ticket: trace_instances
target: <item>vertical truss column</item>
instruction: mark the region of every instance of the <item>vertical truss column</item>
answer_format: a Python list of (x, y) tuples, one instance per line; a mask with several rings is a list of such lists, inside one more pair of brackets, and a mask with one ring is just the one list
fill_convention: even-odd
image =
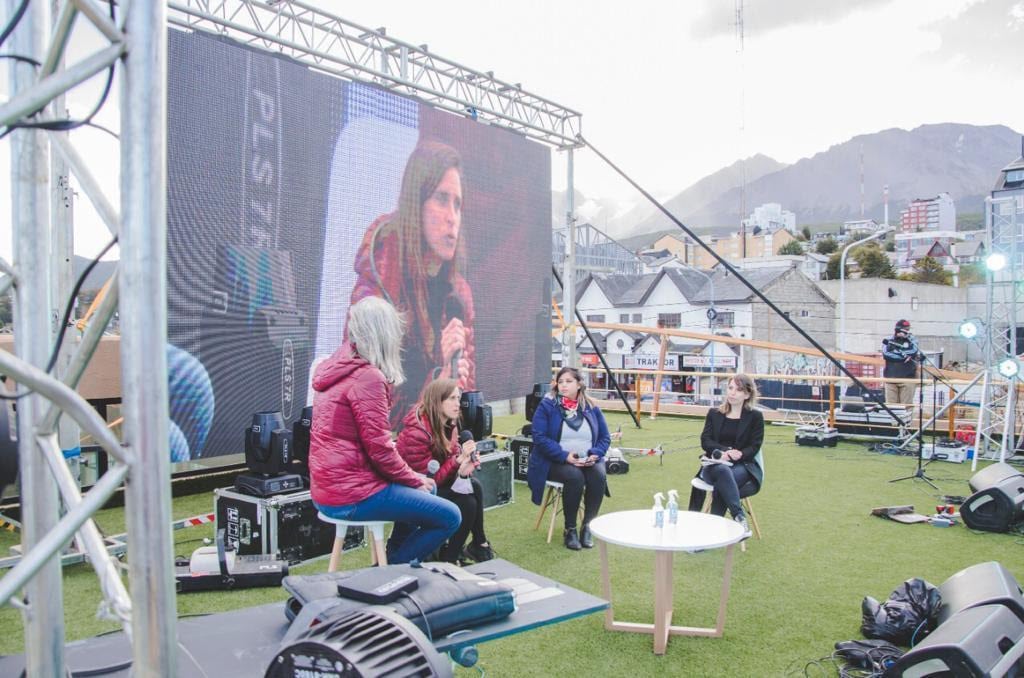
[(575, 296), (576, 278), (576, 244), (577, 235), (574, 196), (574, 149), (570, 147), (566, 150), (567, 156), (566, 224), (567, 229), (566, 254), (563, 270), (563, 307), (566, 324), (565, 332), (563, 333), (562, 366), (577, 367), (576, 342), (576, 300)]
[[(16, 129), (11, 133), (12, 217), (15, 253), (19, 278), (15, 300), (16, 347), (19, 358), (44, 370), (52, 341), (50, 253), (50, 171), (46, 133), (40, 130)], [(31, 501), (22, 505), (22, 544), (26, 552), (42, 541), (58, 522), (59, 502), (57, 486), (36, 446), (35, 430), (47, 407), (40, 395), (30, 395), (18, 401), (18, 427), (21, 495), (31, 494)], [(64, 637), (62, 574), (59, 557), (44, 564), (25, 587), (28, 603), (25, 635), (27, 676), (64, 676)], [(41, 61), (47, 50), (50, 19), (47, 2), (32, 2), (10, 39), (10, 52), (30, 56)], [(13, 97), (35, 85), (36, 75), (32, 66), (11, 59), (10, 80)], [(18, 3), (11, 0), (7, 3), (9, 17), (14, 15)]]
[(121, 109), (121, 274), (120, 283), (122, 385), (125, 421), (124, 440), (136, 455), (128, 476), (126, 505), (132, 602), (133, 675), (157, 678), (176, 675), (176, 612), (172, 571), (173, 560), (168, 442), (168, 384), (166, 358), (166, 202), (167, 33), (165, 3), (148, 0), (133, 0), (127, 8), (125, 27), (128, 44), (122, 76)]

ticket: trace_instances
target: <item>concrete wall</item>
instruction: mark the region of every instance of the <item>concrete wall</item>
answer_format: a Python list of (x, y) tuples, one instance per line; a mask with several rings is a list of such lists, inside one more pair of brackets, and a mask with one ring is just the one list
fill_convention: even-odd
[[(833, 301), (798, 269), (792, 269), (762, 291), (782, 312), (789, 312), (791, 318), (816, 341), (827, 348), (831, 348), (835, 342)], [(827, 371), (826, 362), (808, 356), (806, 366), (791, 353), (761, 349), (745, 349), (744, 369), (749, 372), (761, 373), (796, 372), (820, 373)], [(750, 338), (764, 341), (801, 346), (811, 346), (804, 338), (764, 302), (756, 299), (751, 306), (752, 324)]]

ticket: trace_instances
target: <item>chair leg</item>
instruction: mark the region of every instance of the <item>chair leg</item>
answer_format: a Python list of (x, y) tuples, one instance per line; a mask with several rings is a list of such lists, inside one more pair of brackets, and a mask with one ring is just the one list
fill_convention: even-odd
[(560, 511), (560, 506), (562, 498), (562, 490), (558, 490), (554, 492), (551, 518), (547, 538), (547, 543), (551, 543), (552, 538), (557, 517)]
[(345, 532), (344, 528), (338, 526), (336, 529), (336, 535), (328, 566), (328, 572), (335, 572), (337, 569), (343, 549)]
[(383, 527), (377, 528), (371, 527), (366, 530), (368, 538), (370, 542), (371, 558), (372, 565), (381, 566), (387, 565), (387, 558), (385, 546), (385, 541), (383, 537)]
[(552, 497), (553, 488), (548, 486), (540, 508), (540, 511), (535, 524), (534, 530), (538, 530), (545, 513), (551, 501)]
[(749, 496), (743, 500), (746, 514), (747, 514), (753, 534), (759, 539), (762, 539), (762, 535), (755, 515), (752, 509), (752, 507)]

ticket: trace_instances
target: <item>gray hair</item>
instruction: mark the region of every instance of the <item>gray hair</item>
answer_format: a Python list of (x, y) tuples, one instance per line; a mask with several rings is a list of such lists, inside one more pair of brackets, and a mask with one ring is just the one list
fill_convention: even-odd
[(358, 354), (380, 370), (388, 381), (397, 386), (405, 381), (401, 360), (401, 345), (406, 323), (393, 305), (379, 297), (371, 296), (363, 299), (349, 308), (348, 332), (350, 340), (355, 346)]

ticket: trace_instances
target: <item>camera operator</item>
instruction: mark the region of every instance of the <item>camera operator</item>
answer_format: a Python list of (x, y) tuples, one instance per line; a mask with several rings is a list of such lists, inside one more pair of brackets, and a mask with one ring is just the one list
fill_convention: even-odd
[[(893, 336), (882, 340), (883, 347), (882, 354), (885, 361), (883, 376), (887, 378), (900, 379), (916, 379), (918, 375), (918, 363), (920, 352), (917, 341), (911, 333), (909, 321), (902, 319), (896, 322)], [(890, 403), (909, 404), (913, 402), (914, 390), (914, 384), (909, 382), (903, 383), (894, 383), (886, 382), (885, 387), (885, 402)]]

